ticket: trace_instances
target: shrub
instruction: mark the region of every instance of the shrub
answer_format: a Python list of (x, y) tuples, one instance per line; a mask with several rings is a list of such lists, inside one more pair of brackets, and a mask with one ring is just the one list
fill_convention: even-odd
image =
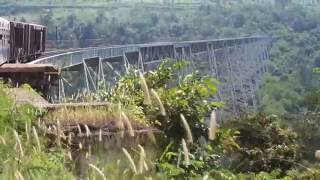
[(267, 172), (271, 172), (277, 169), (280, 169), (282, 173), (294, 166), (297, 155), (298, 145), (296, 133), (291, 129), (287, 127), (281, 126), (280, 119), (276, 116), (267, 116), (263, 114), (252, 115), (254, 116), (247, 115), (239, 119), (228, 122), (223, 126), (225, 127), (235, 129), (240, 133), (236, 141), (240, 147), (239, 151), (234, 152), (232, 156), (233, 162), (233, 168), (238, 172), (258, 172), (262, 171)]

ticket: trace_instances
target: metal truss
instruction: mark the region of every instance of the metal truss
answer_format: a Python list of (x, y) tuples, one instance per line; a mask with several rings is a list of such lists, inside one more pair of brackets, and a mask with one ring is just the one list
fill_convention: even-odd
[(255, 111), (257, 107), (256, 97), (255, 93), (261, 84), (261, 77), (268, 71), (267, 67), (267, 63), (269, 59), (269, 52), (271, 39), (266, 37), (246, 37), (242, 38), (238, 38), (211, 40), (194, 41), (170, 43), (164, 43), (142, 44), (123, 46), (117, 46), (105, 48), (99, 48), (61, 54), (37, 60), (31, 63), (50, 63), (61, 67), (61, 77), (58, 88), (52, 88), (51, 98), (54, 101), (59, 102), (69, 97), (74, 97), (82, 93), (95, 92), (101, 89), (107, 89), (113, 86), (122, 75), (126, 74), (129, 66), (133, 66), (138, 68), (142, 71), (146, 71), (156, 69), (163, 60), (167, 58), (174, 60), (188, 60), (190, 64), (181, 75), (197, 71), (202, 75), (211, 76), (215, 78), (220, 82), (216, 100), (226, 102), (230, 108), (226, 110), (238, 115), (243, 110), (251, 110)]

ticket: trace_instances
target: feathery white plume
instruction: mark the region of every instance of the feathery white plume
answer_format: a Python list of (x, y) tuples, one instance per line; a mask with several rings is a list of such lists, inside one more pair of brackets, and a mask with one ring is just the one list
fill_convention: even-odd
[(215, 140), (216, 136), (217, 125), (216, 118), (216, 112), (214, 111), (212, 111), (210, 119), (210, 125), (208, 133), (209, 140)]
[(24, 156), (24, 152), (22, 146), (19, 136), (16, 130), (12, 131), (14, 132), (14, 135), (18, 144), (21, 156), (22, 158)]
[(163, 104), (157, 92), (153, 89), (151, 89), (151, 92), (150, 90), (152, 96), (155, 98), (160, 110), (161, 114), (161, 115), (166, 116), (166, 112)]
[(41, 147), (39, 139), (38, 134), (34, 126), (32, 128), (33, 134), (37, 144), (39, 152), (41, 149)]
[(122, 148), (122, 150), (126, 156), (130, 163), (132, 169), (135, 174), (137, 174), (137, 169), (131, 156), (125, 148)]
[(82, 133), (81, 128), (79, 124), (77, 124), (77, 127), (79, 132), (79, 136), (81, 136)]
[(14, 174), (15, 174), (16, 180), (24, 180), (24, 178), (21, 173), (17, 170), (16, 170)]
[(83, 125), (85, 126), (86, 131), (86, 135), (88, 138), (91, 134), (89, 127), (88, 128), (87, 124)]
[(0, 140), (3, 145), (6, 145), (6, 142), (4, 138), (2, 138), (4, 137), (0, 135)]
[(190, 162), (189, 151), (187, 147), (187, 145), (184, 139), (182, 139), (182, 144), (184, 155), (184, 159), (185, 165), (188, 165), (186, 166), (190, 165)]
[(67, 154), (69, 158), (70, 162), (71, 161), (73, 160), (72, 155), (70, 151), (68, 151), (68, 154)]
[(320, 150), (316, 150), (318, 151), (315, 151), (315, 158), (318, 160), (320, 160)]
[(99, 132), (99, 142), (103, 141), (102, 140), (102, 129), (100, 129)]
[(68, 144), (71, 145), (72, 143), (72, 135), (73, 134), (69, 133), (68, 138)]
[(139, 144), (138, 146), (140, 150), (140, 157), (138, 167), (138, 173), (142, 174), (143, 172), (145, 161), (146, 156), (144, 148)]
[(180, 117), (183, 124), (183, 126), (186, 132), (187, 136), (187, 140), (189, 143), (193, 143), (193, 139), (190, 127), (183, 114), (180, 114)]
[(28, 123), (26, 121), (25, 126), (25, 131), (27, 140), (28, 142), (30, 138), (29, 137), (29, 132)]
[(130, 122), (129, 119), (123, 111), (122, 113), (122, 119), (125, 125), (126, 125), (128, 129), (129, 135), (133, 137), (134, 135), (134, 131)]
[(98, 168), (92, 164), (89, 164), (89, 168), (90, 167), (96, 171), (101, 177), (103, 180), (106, 180), (106, 178), (102, 171)]
[(60, 122), (61, 121), (57, 120), (57, 143), (59, 147), (61, 144), (61, 129)]
[(143, 103), (147, 105), (150, 105), (151, 103), (150, 95), (148, 87), (144, 76), (143, 73), (139, 72), (140, 82), (144, 95), (144, 101)]

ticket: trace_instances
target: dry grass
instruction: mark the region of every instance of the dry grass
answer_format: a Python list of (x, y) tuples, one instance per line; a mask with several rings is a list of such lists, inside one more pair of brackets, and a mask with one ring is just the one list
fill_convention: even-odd
[(59, 146), (61, 141), (70, 144), (74, 141), (72, 137), (83, 137), (81, 136), (89, 137), (96, 136), (101, 142), (104, 136), (109, 133), (120, 133), (122, 138), (126, 133), (131, 137), (135, 136), (135, 133), (141, 131), (150, 131), (155, 130), (147, 122), (143, 116), (139, 116), (139, 110), (137, 114), (135, 110), (128, 110), (123, 107), (119, 108), (119, 105), (115, 105), (111, 106), (82, 107), (71, 108), (67, 107), (61, 108), (47, 113), (43, 118), (46, 124), (48, 134), (53, 135), (52, 137), (57, 137), (56, 141)]
[(111, 121), (117, 119), (117, 114), (111, 110), (107, 108), (97, 107), (96, 108), (90, 107), (81, 107), (77, 108), (62, 108), (48, 113), (45, 118), (44, 118), (47, 123), (54, 123), (58, 120), (63, 124), (74, 124), (85, 123), (83, 124), (90, 123)]
[[(107, 124), (113, 123), (117, 124), (120, 119), (122, 123), (124, 117), (126, 121), (130, 121), (132, 126), (145, 124), (147, 122), (138, 117), (138, 118), (130, 111), (126, 111), (122, 107), (121, 109), (116, 105), (112, 105), (108, 106), (88, 107), (66, 107), (62, 108), (49, 112), (45, 115), (44, 120), (47, 124), (55, 124), (59, 121), (61, 126), (75, 125), (80, 124), (84, 124), (89, 126), (102, 127)], [(86, 126), (86, 132), (81, 132), (81, 129), (79, 128), (80, 133), (90, 133)], [(127, 116), (123, 116), (124, 113)], [(132, 128), (134, 127), (129, 127)]]

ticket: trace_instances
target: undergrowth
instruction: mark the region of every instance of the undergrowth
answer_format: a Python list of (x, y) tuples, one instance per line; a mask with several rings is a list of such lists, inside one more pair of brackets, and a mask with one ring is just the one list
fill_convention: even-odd
[[(150, 179), (277, 179), (313, 179), (320, 176), (320, 168), (310, 162), (306, 163), (300, 160), (307, 156), (310, 158), (311, 151), (302, 153), (300, 133), (298, 128), (289, 128), (280, 117), (260, 114), (246, 115), (238, 119), (222, 124), (217, 123), (216, 111), (223, 107), (223, 102), (213, 102), (218, 82), (212, 78), (199, 76), (197, 72), (178, 78), (179, 74), (173, 73), (182, 70), (188, 65), (183, 61), (173, 64), (168, 59), (156, 70), (143, 73), (133, 68), (118, 83), (110, 92), (101, 90), (94, 95), (100, 99), (105, 99), (110, 105), (100, 107), (62, 108), (55, 111), (41, 111), (28, 105), (16, 105), (5, 93), (4, 88), (9, 88), (2, 85), (0, 89), (0, 125), (0, 179), (7, 179), (74, 179), (82, 178), (97, 179)], [(103, 124), (114, 123), (116, 127), (115, 135), (102, 137), (101, 133), (96, 138), (89, 135), (94, 124), (99, 127), (99, 123)], [(76, 124), (84, 124), (85, 128), (83, 141), (74, 136), (69, 139), (69, 134), (64, 134), (64, 126), (71, 123)], [(160, 139), (151, 134), (140, 136), (133, 131), (137, 122), (160, 130), (164, 136)], [(133, 140), (148, 137), (144, 142), (155, 141), (156, 150), (149, 150), (144, 143)], [(104, 156), (96, 155), (97, 151), (105, 148), (112, 149), (117, 155), (103, 151)], [(130, 146), (120, 145), (125, 141), (131, 141)], [(124, 128), (130, 131), (123, 132)]]

